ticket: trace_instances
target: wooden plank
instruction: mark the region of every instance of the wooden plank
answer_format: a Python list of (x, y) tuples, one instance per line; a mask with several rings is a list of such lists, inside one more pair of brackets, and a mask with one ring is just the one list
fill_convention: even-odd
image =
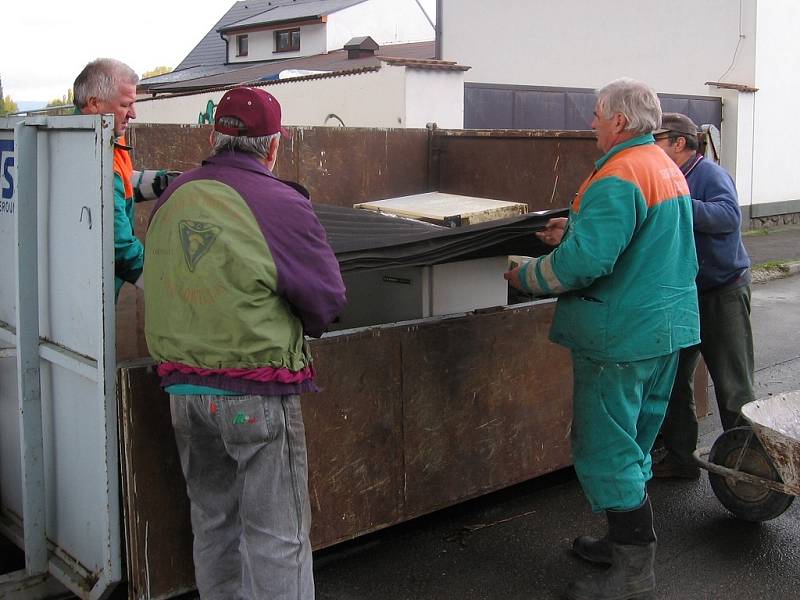
[(402, 521), (403, 463), (402, 406), (399, 401), (402, 388), (401, 328), (371, 330), (313, 341), (312, 347), (321, 393), (304, 395), (303, 400), (309, 459), (309, 490), (312, 506), (312, 545), (318, 549)]
[(192, 558), (192, 537), (188, 500), (172, 428), (168, 397), (161, 389), (153, 367), (146, 361), (120, 368), (118, 372), (118, 389), (124, 509), (127, 552), (129, 598), (168, 598), (194, 588), (194, 572)]
[(510, 485), (571, 464), (569, 445), (572, 385), (570, 354), (547, 340), (554, 304), (550, 303), (443, 322), (408, 333), (403, 340), (404, 391), (403, 396), (406, 463), (406, 515), (417, 515)]
[(521, 215), (527, 213), (527, 204), (437, 192), (426, 193), (381, 200), (355, 204), (354, 207), (377, 212), (421, 220), (447, 226), (468, 225)]

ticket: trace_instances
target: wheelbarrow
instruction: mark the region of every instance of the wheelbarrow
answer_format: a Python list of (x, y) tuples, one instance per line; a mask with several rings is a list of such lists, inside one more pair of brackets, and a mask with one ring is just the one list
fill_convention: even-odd
[(742, 408), (742, 414), (750, 425), (733, 428), (721, 434), (710, 449), (705, 448), (695, 451), (694, 458), (699, 465), (708, 471), (712, 490), (721, 503), (738, 518), (746, 521), (759, 522), (773, 519), (786, 511), (800, 492), (800, 390), (750, 402)]

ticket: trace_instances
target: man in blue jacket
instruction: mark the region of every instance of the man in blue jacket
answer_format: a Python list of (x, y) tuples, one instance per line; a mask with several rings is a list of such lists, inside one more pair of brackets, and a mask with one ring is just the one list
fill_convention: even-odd
[(754, 399), (753, 384), (754, 359), (750, 314), (750, 260), (742, 242), (741, 231), (741, 214), (735, 185), (729, 174), (715, 163), (698, 154), (698, 127), (688, 116), (676, 113), (664, 113), (661, 127), (654, 135), (656, 142), (679, 167), (687, 180), (692, 200), (694, 236), (699, 266), (696, 282), (698, 291), (701, 333), (701, 343), (682, 350), (662, 434), (667, 452), (653, 467), (654, 477), (698, 478), (700, 471), (691, 459), (697, 443), (698, 428), (693, 391), (694, 372), (702, 353), (713, 380), (721, 422), (725, 431), (737, 425), (742, 405)]

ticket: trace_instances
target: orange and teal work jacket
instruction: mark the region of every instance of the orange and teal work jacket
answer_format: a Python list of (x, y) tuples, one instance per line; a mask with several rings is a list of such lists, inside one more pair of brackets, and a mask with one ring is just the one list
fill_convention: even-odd
[(130, 149), (125, 142), (125, 137), (115, 139), (113, 156), (114, 174), (114, 230), (115, 252), (115, 298), (119, 295), (120, 290), (125, 281), (134, 283), (142, 273), (144, 260), (144, 247), (134, 232), (134, 189), (132, 183), (133, 164), (129, 153)]
[[(114, 226), (115, 258), (115, 299), (119, 294), (120, 290), (125, 281), (134, 283), (142, 273), (144, 258), (144, 247), (134, 232), (134, 189), (132, 183), (133, 166), (129, 151), (132, 149), (127, 145), (124, 136), (114, 139), (113, 157)], [(83, 114), (76, 106), (74, 114)]]
[(561, 243), (549, 254), (524, 264), (519, 274), (524, 289), (535, 295), (560, 294), (550, 336), (551, 340), (595, 360), (613, 362), (635, 361), (667, 355), (681, 348), (699, 343), (699, 320), (695, 279), (698, 269), (693, 233), (692, 206), (686, 181), (677, 166), (653, 141), (652, 135), (646, 134), (617, 145), (596, 162), (596, 169), (580, 188), (571, 206), (567, 228)]

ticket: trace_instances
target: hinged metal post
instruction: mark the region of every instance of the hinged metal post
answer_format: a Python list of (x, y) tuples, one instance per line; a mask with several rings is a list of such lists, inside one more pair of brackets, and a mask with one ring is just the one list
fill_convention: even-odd
[(17, 257), (17, 336), (18, 391), (20, 418), (20, 440), (22, 463), (23, 521), (26, 570), (30, 576), (46, 573), (48, 568), (45, 523), (44, 467), (39, 347), (38, 250), (37, 213), (37, 174), (38, 130), (34, 127), (26, 127), (22, 121), (15, 128), (17, 163), (16, 239)]

